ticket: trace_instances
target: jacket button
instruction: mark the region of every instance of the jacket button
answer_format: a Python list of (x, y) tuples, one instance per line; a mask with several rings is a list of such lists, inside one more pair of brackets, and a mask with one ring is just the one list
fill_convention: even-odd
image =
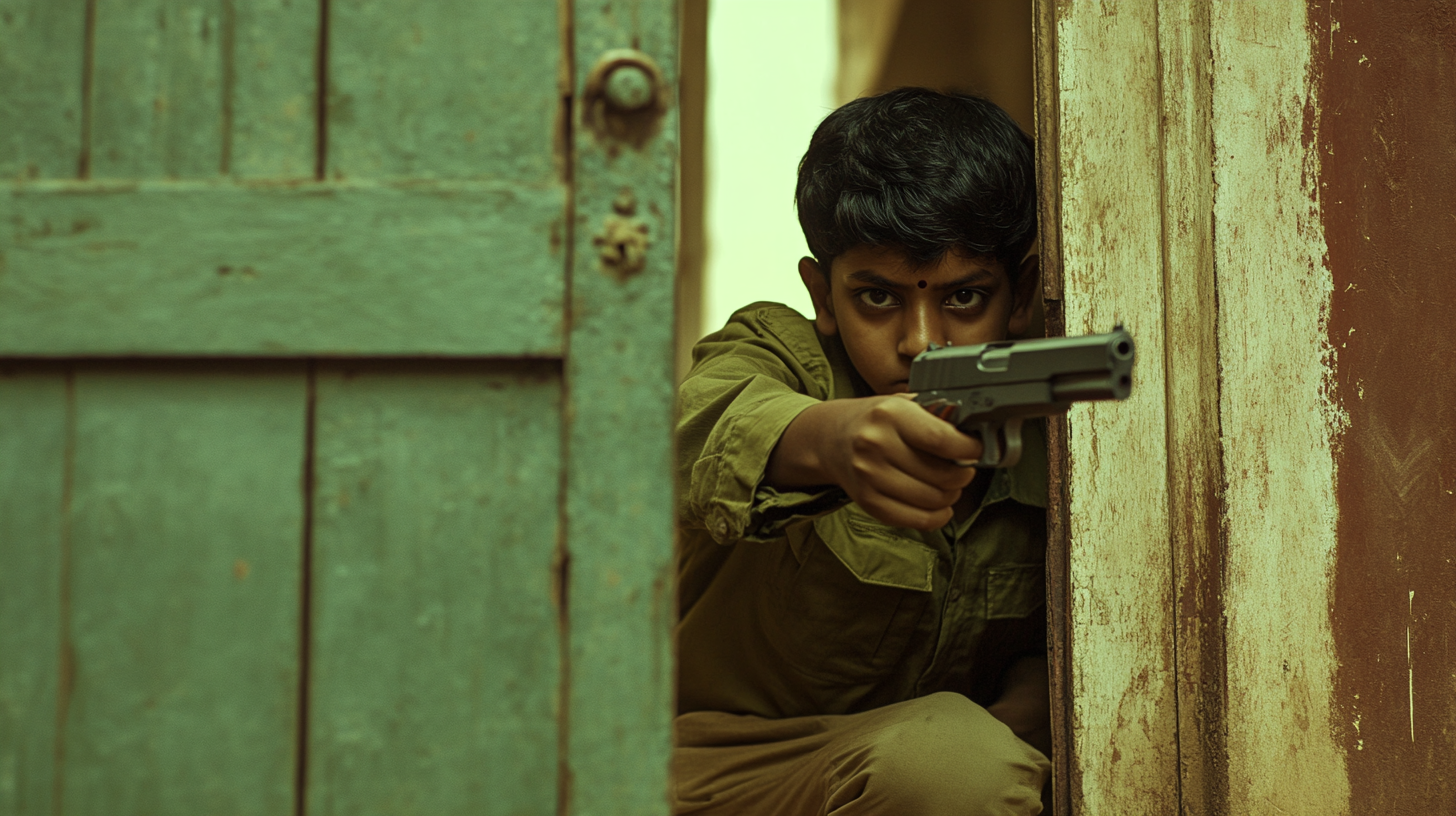
[(726, 538), (728, 534), (728, 525), (726, 520), (721, 517), (716, 521), (715, 530), (719, 538)]

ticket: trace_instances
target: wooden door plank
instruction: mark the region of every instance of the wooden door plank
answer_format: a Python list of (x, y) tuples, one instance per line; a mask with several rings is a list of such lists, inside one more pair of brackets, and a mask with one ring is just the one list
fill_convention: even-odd
[(99, 178), (190, 178), (215, 176), (221, 171), (223, 68), (220, 3), (216, 0), (143, 0), (139, 2), (98, 4), (95, 13), (91, 84), (91, 176)]
[(561, 190), (477, 183), (364, 187), (248, 186), (156, 183), (148, 185), (32, 185), (0, 193), (0, 255), (6, 270), (0, 278), (0, 355), (254, 354), (273, 355), (559, 355), (564, 294)]
[(1219, 452), (1217, 313), (1213, 255), (1212, 101), (1210, 6), (1201, 0), (1159, 0), (1158, 31), (1161, 78), (1163, 189), (1163, 273), (1166, 347), (1169, 509), (1176, 601), (1177, 711), (1181, 816), (1211, 816), (1225, 812), (1228, 784), (1224, 718), (1223, 571), (1219, 510), (1222, 499), (1222, 465)]
[(73, 494), (70, 511), (69, 628), (75, 671), (66, 720), (61, 814), (277, 814), (290, 812), (294, 801), (300, 620), (302, 493), (306, 391), (302, 365), (236, 366), (221, 371), (189, 366), (83, 368), (76, 374)]
[[(1214, 253), (1218, 281), (1217, 322), (1221, 381), (1220, 412), (1225, 503), (1221, 509), (1224, 536), (1229, 813), (1254, 812), (1280, 800), (1294, 814), (1350, 813), (1351, 791), (1341, 734), (1350, 723), (1338, 714), (1346, 701), (1337, 699), (1335, 680), (1339, 665), (1333, 621), (1338, 523), (1336, 452), (1347, 417), (1336, 392), (1328, 321), (1333, 283), (1319, 201), (1325, 193), (1312, 134), (1318, 133), (1322, 86), (1314, 68), (1317, 52), (1334, 46), (1313, 38), (1312, 16), (1328, 14), (1299, 3), (1259, 4), (1216, 4), (1212, 10), (1214, 185)], [(1388, 595), (1390, 607), (1405, 609), (1408, 598)], [(1399, 813), (1403, 808), (1387, 802), (1382, 809)]]
[(231, 57), (226, 64), (223, 132), (222, 173), (240, 179), (291, 179), (314, 178), (317, 169), (318, 83), (319, 29), (322, 17), (319, 0), (223, 0), (223, 34), (232, 33)]
[(68, 383), (64, 371), (30, 368), (6, 370), (0, 365), (0, 812), (17, 816), (53, 816), (58, 742), (57, 723), (64, 695), (62, 673), (63, 651), (62, 578), (65, 560), (65, 473), (68, 445)]
[(556, 183), (562, 109), (557, 88), (562, 56), (556, 2), (519, 3), (508, 0), (453, 0), (406, 4), (382, 0), (335, 0), (330, 4), (327, 178), (428, 178), (491, 179), (537, 184)]
[(83, 72), (85, 36), (85, 4), (50, 0), (0, 0), (0, 123), (6, 123), (0, 130), (0, 179), (72, 178), (77, 175), (81, 153), (82, 113), (81, 79)]
[(1076, 405), (1068, 416), (1068, 519), (1071, 616), (1073, 777), (1069, 781), (1074, 813), (1129, 816), (1177, 813), (1178, 785), (1172, 574), (1167, 477), (1162, 229), (1163, 173), (1157, 5), (1120, 3), (1113, 14), (1097, 4), (1056, 5), (1056, 54), (1060, 183), (1060, 243), (1066, 333), (1102, 332), (1123, 321), (1138, 342), (1135, 390), (1128, 402)]
[(557, 814), (557, 736), (561, 673), (555, 560), (559, 523), (561, 381), (556, 363), (369, 366), (331, 365), (319, 373), (317, 392), (310, 688), (307, 771), (307, 812), (316, 816), (414, 813), (519, 816)]
[[(676, 105), (671, 96), (677, 82), (677, 3), (672, 0), (594, 1), (574, 4), (575, 80), (579, 101), (594, 63), (608, 50), (635, 46), (655, 61), (663, 72), (661, 92), (669, 95), (660, 129), (635, 145), (619, 143), (588, 128), (579, 103), (574, 131), (575, 228), (568, 358), (568, 513), (570, 579), (570, 677), (567, 754), (572, 790), (568, 813), (631, 816), (667, 813), (674, 673), (670, 632), (676, 615), (673, 549), (674, 529), (672, 438), (675, 239), (674, 198), (677, 143)], [(595, 239), (606, 221), (626, 210), (642, 220), (649, 241), (643, 269), (627, 276), (605, 266)]]
[(314, 100), (317, 84), (315, 65), (319, 19), (318, 1), (146, 0), (138, 2), (99, 4), (96, 9), (91, 86), (90, 170), (95, 178), (206, 178), (230, 174), (237, 154), (239, 175), (246, 177), (313, 177), (315, 148)]

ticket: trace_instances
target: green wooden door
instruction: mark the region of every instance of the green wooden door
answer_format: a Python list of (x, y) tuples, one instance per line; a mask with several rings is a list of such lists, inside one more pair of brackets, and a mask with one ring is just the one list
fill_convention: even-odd
[(639, 814), (665, 812), (671, 707), (672, 519), (670, 447), (676, 19), (669, 0), (574, 2), (315, 0), (0, 0), (0, 605), (0, 814)]

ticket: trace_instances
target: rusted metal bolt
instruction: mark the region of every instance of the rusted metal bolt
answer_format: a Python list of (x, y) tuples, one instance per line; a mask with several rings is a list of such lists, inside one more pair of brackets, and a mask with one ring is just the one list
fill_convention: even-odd
[(607, 102), (614, 109), (624, 112), (640, 110), (649, 106), (654, 100), (655, 91), (653, 79), (643, 67), (629, 63), (614, 66), (606, 77), (604, 90)]

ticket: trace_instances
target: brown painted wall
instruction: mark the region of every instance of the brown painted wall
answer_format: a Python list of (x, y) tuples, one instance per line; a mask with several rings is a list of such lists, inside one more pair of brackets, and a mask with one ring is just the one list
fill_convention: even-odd
[(1322, 3), (1310, 5), (1312, 36), (1323, 111), (1317, 139), (1321, 163), (1321, 210), (1334, 284), (1329, 330), (1336, 356), (1337, 399), (1350, 418), (1336, 453), (1339, 509), (1334, 628), (1339, 663), (1335, 691), (1351, 787), (1350, 813), (1456, 814), (1456, 486), (1456, 269), (1456, 4), (1445, 0)]

